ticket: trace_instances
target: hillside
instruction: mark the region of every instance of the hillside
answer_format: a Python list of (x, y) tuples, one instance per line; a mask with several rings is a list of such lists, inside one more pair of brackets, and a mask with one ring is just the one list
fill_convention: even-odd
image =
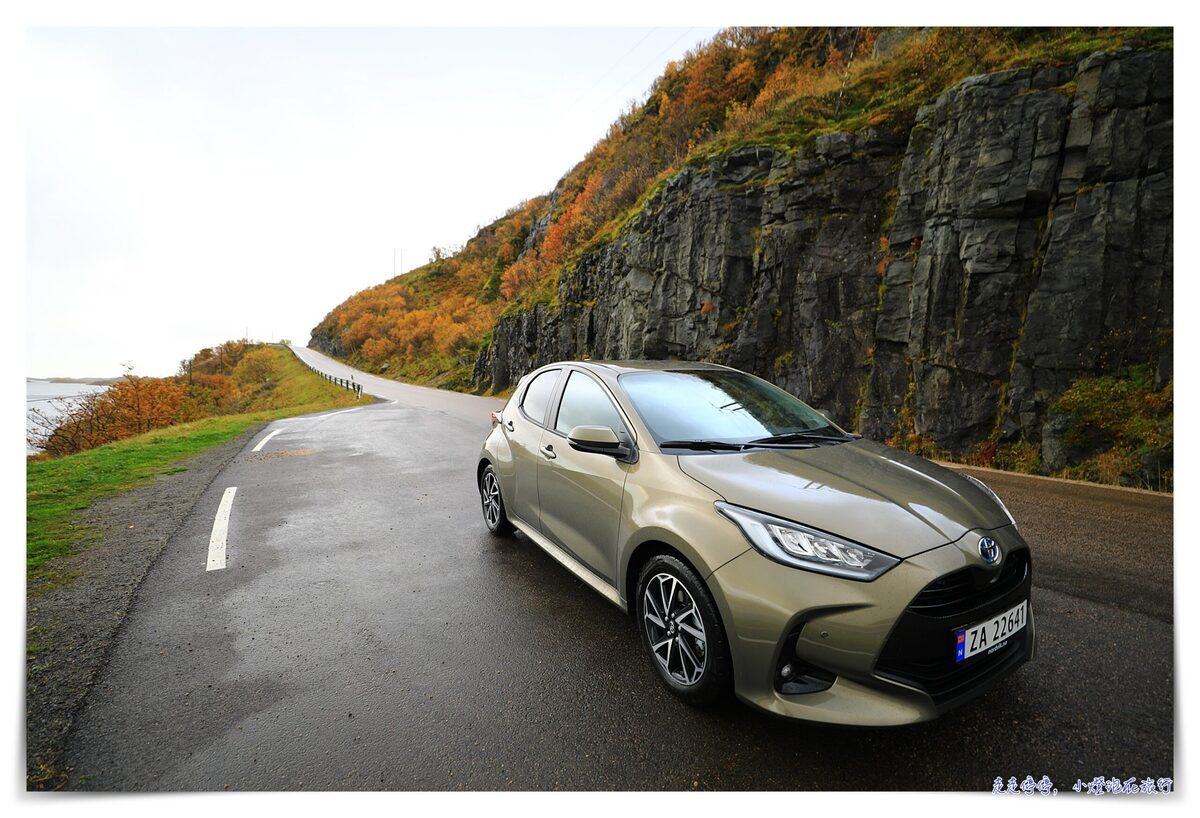
[(861, 432), (937, 457), (1122, 483), (1168, 488), (1171, 479), (1172, 37), (1170, 30), (1014, 30), (734, 29), (670, 65), (649, 92), (547, 196), (521, 204), (475, 236), (461, 251), (350, 297), (315, 327), (310, 345), (375, 372), (462, 389), (502, 392), (531, 367), (559, 358), (703, 357), (765, 376)]

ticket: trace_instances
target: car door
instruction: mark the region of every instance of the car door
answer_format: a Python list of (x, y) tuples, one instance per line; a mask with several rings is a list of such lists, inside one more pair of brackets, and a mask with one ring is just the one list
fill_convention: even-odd
[(524, 387), (514, 412), (506, 413), (504, 420), (513, 461), (515, 493), (511, 500), (506, 498), (510, 513), (528, 525), (539, 530), (538, 468), (541, 459), (539, 448), (551, 402), (563, 371), (557, 368), (540, 372)]
[(628, 465), (609, 455), (577, 451), (570, 446), (566, 435), (572, 428), (582, 425), (608, 426), (625, 439), (633, 442), (624, 422), (607, 391), (598, 381), (582, 370), (570, 369), (561, 396), (551, 415), (551, 420), (541, 440), (538, 485), (542, 532), (610, 583), (615, 582), (617, 538)]

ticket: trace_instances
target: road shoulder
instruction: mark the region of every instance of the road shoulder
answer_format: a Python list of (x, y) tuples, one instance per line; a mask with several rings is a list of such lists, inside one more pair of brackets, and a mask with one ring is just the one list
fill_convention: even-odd
[(130, 490), (103, 497), (81, 514), (81, 522), (99, 535), (79, 549), (48, 564), (48, 576), (31, 580), (27, 589), (27, 639), (31, 648), (26, 655), (26, 735), (27, 789), (54, 789), (65, 785), (68, 772), (61, 767), (62, 754), (75, 717), (103, 664), (148, 571), (211, 482), (265, 425), (259, 424), (233, 439), (181, 461), (174, 469)]

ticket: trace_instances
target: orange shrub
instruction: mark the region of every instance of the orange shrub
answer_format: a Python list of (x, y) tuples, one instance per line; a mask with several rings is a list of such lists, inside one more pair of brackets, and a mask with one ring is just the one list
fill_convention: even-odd
[(68, 404), (62, 419), (53, 425), (45, 415), (36, 421), (40, 432), (32, 435), (30, 441), (54, 457), (85, 450), (185, 420), (186, 387), (172, 378), (144, 378), (127, 373), (125, 377), (102, 392), (87, 395)]
[(271, 350), (264, 346), (246, 353), (234, 368), (232, 375), (234, 380), (241, 386), (269, 382), (273, 376), (275, 356)]
[(188, 396), (188, 409), (184, 415), (189, 419), (235, 411), (242, 398), (241, 392), (233, 378), (227, 375), (216, 373), (194, 373), (185, 380)]
[(387, 337), (382, 338), (370, 338), (365, 341), (362, 346), (362, 351), (365, 358), (372, 363), (377, 365), (388, 359), (395, 350), (396, 346), (395, 342)]

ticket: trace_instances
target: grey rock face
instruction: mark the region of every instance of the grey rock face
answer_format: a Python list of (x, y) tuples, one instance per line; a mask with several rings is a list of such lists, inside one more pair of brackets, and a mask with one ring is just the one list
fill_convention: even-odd
[(613, 241), (584, 257), (560, 279), (557, 304), (502, 318), (475, 365), (477, 389), (505, 389), (531, 368), (558, 359), (684, 358), (713, 360), (758, 373), (870, 437), (885, 439), (904, 429), (955, 453), (965, 453), (987, 438), (1040, 440), (1050, 403), (1079, 376), (1144, 360), (1170, 378), (1172, 269), (1172, 53), (1126, 51), (1092, 56), (1073, 66), (1008, 71), (966, 79), (920, 110), (914, 122), (852, 134), (824, 134), (796, 154), (749, 146), (675, 175)]
[(687, 168), (672, 179), (619, 238), (584, 258), (560, 279), (558, 309), (541, 308), (500, 319), (491, 346), (477, 360), (474, 379), (480, 388), (504, 389), (531, 368), (561, 358), (688, 358), (713, 360), (761, 373), (848, 424), (866, 376), (879, 290), (880, 233), (905, 144), (904, 133), (870, 130), (859, 134), (835, 134), (818, 139), (813, 149), (792, 156), (766, 148), (743, 148), (702, 169)]
[(1148, 362), (1169, 373), (1172, 367), (1173, 213), (1171, 54), (1094, 55), (1080, 65), (1056, 198), (1047, 212), (1048, 228), (1035, 284), (1027, 303), (1025, 330), (1017, 348), (1010, 392), (1012, 415), (1023, 434), (1036, 441), (1036, 425), (1050, 402), (1081, 374), (1110, 370), (1127, 363)]

